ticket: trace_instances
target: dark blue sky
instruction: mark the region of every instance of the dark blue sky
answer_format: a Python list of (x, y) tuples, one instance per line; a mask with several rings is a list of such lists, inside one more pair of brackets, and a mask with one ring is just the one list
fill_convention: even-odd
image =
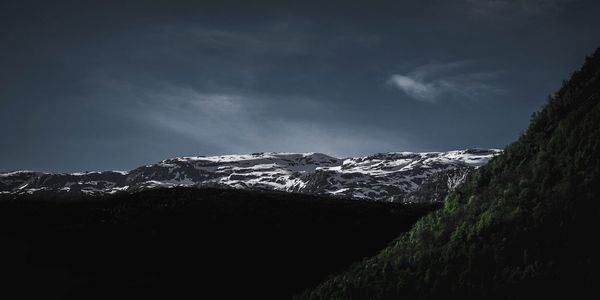
[(600, 46), (600, 1), (570, 0), (341, 1), (25, 1), (1, 1), (0, 12), (0, 125), (3, 135), (0, 151), (0, 171), (27, 169), (58, 172), (101, 169), (127, 169), (172, 157), (266, 151), (323, 152), (337, 157), (392, 151), (431, 151), (478, 147), (502, 147), (515, 140), (527, 125), (529, 118), (594, 49)]

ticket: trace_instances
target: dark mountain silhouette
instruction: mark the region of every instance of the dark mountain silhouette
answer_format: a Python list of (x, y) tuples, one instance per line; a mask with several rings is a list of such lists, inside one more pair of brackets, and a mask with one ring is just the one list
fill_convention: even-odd
[(0, 285), (3, 295), (11, 295), (10, 299), (198, 299), (214, 297), (218, 299), (286, 299), (325, 279), (328, 274), (345, 269), (354, 261), (375, 253), (400, 233), (407, 230), (423, 215), (442, 206), (438, 204), (411, 205), (339, 199), (280, 192), (186, 188), (158, 189), (129, 194), (89, 196), (65, 194), (0, 195), (0, 256), (3, 262), (0, 271)]

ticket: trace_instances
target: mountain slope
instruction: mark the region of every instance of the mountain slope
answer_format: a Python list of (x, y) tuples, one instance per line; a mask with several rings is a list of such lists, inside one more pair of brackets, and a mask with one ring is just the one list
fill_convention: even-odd
[(598, 272), (599, 249), (598, 230), (600, 223), (600, 83), (600, 48), (562, 87), (539, 113), (534, 114), (527, 132), (485, 166), (477, 170), (461, 189), (447, 196), (444, 209), (419, 220), (413, 228), (377, 255), (354, 265), (346, 272), (331, 278), (316, 288), (303, 294), (301, 298), (314, 299), (396, 299), (497, 298), (501, 299), (550, 298), (581, 296), (594, 292), (600, 282)]
[[(183, 157), (161, 161), (156, 164), (140, 167), (128, 172), (92, 172), (65, 174), (50, 174), (38, 172), (22, 171), (0, 173), (0, 193), (11, 194), (54, 193), (109, 194), (125, 191), (132, 192), (160, 187), (192, 186), (281, 191), (320, 195), (329, 195), (347, 198), (412, 202), (422, 202), (441, 201), (447, 192), (455, 188), (465, 177), (467, 173), (482, 165), (499, 152), (498, 150), (470, 149), (460, 151), (416, 153), (406, 152), (377, 154), (364, 157), (341, 159), (317, 153), (257, 153), (249, 155), (230, 155), (206, 157)], [(436, 193), (423, 195), (421, 185), (435, 187)]]
[(280, 192), (185, 188), (179, 187), (171, 189), (157, 189), (128, 194), (89, 196), (77, 194), (45, 194), (0, 195), (0, 256), (3, 260), (0, 272), (2, 294), (18, 299), (285, 299), (325, 279), (328, 274), (346, 269), (353, 261), (375, 253), (426, 213), (440, 208), (442, 204), (401, 204), (330, 198)]

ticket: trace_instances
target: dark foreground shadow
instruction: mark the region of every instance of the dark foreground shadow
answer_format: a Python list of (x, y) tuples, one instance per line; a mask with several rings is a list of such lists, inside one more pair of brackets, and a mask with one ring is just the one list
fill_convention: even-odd
[(164, 298), (168, 299), (237, 298), (284, 299), (319, 283), (332, 273), (342, 271), (355, 261), (376, 253), (401, 233), (408, 230), (416, 220), (440, 205), (408, 205), (344, 200), (294, 194), (210, 189), (193, 189), (177, 188), (96, 198), (34, 197), (0, 198), (0, 254), (4, 263), (1, 270), (3, 291), (25, 298), (66, 299), (147, 299)]

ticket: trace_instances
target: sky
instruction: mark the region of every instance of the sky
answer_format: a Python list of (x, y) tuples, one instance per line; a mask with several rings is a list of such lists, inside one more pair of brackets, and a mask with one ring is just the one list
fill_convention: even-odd
[(0, 1), (0, 172), (22, 169), (56, 172), (95, 170), (126, 170), (172, 157), (267, 152), (320, 152), (339, 157), (395, 151), (441, 151), (469, 148), (502, 148), (518, 138), (526, 128), (530, 118), (600, 44), (600, 1), (576, 0), (284, 1), (47, 1)]

